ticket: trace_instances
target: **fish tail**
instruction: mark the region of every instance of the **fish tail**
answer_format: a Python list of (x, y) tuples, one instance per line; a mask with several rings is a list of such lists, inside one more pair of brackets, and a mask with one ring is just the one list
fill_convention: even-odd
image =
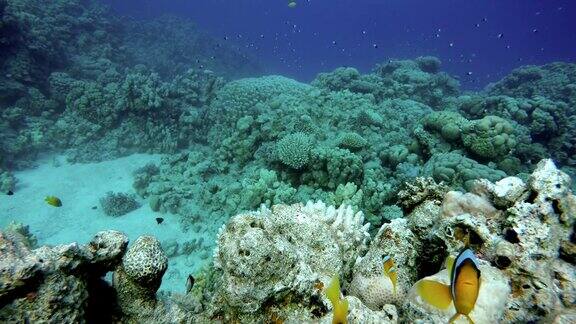
[(417, 292), (424, 302), (433, 306), (440, 309), (445, 309), (449, 307), (450, 303), (452, 303), (452, 297), (450, 291), (450, 287), (444, 284), (432, 280), (422, 279), (416, 283)]
[(458, 313), (455, 314), (449, 319), (448, 324), (452, 324), (455, 320), (459, 318), (462, 314)]
[(476, 324), (474, 322), (468, 314), (465, 315), (468, 320), (470, 324)]

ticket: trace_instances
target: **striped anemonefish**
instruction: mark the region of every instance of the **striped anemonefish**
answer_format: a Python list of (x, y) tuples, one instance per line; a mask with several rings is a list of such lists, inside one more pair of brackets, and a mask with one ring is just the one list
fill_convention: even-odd
[(461, 316), (465, 316), (470, 323), (474, 323), (469, 314), (474, 308), (479, 293), (480, 285), (480, 272), (478, 262), (472, 250), (466, 248), (454, 259), (449, 258), (447, 261), (447, 268), (450, 275), (450, 284), (449, 286), (436, 281), (423, 279), (416, 283), (417, 293), (424, 301), (433, 306), (442, 309), (447, 309), (452, 301), (457, 312), (450, 318), (449, 323), (451, 323)]
[(393, 286), (393, 290), (395, 294), (396, 292), (397, 280), (397, 275), (396, 268), (395, 264), (393, 260), (390, 256), (385, 256), (383, 261), (384, 269), (384, 275), (388, 277), (391, 281)]

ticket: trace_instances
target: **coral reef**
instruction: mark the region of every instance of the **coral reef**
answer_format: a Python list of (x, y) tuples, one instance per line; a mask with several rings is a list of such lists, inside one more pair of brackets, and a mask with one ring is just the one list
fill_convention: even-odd
[(327, 286), (332, 276), (337, 273), (348, 274), (357, 258), (366, 247), (368, 224), (363, 225), (363, 216), (361, 212), (354, 213), (350, 206), (342, 205), (337, 209), (322, 203), (309, 202), (305, 205), (276, 205), (270, 210), (264, 207), (259, 211), (235, 216), (220, 232), (214, 256), (215, 267), (222, 272), (221, 295), (214, 297), (226, 304), (225, 314), (238, 313), (238, 316), (251, 314), (261, 309), (267, 301), (308, 295), (314, 288), (315, 284), (320, 283)]
[(185, 144), (198, 108), (209, 103), (223, 83), (222, 76), (230, 78), (255, 73), (260, 70), (253, 60), (237, 49), (225, 44), (216, 46), (216, 40), (195, 28), (191, 22), (173, 17), (165, 17), (151, 21), (121, 19), (99, 3), (74, 0), (51, 2), (41, 6), (30, 0), (11, 0), (2, 2), (0, 20), (0, 81), (0, 167), (24, 167), (34, 161), (37, 154), (55, 149), (67, 151), (72, 161), (93, 161), (125, 155), (134, 152), (171, 152)]
[(293, 133), (295, 134), (290, 134), (278, 141), (276, 148), (278, 157), (282, 163), (294, 169), (299, 169), (305, 166), (308, 162), (310, 158), (310, 151), (312, 146), (311, 140), (308, 135), (301, 133)]
[[(351, 322), (446, 322), (456, 314), (454, 306), (438, 309), (427, 303), (418, 292), (417, 281), (423, 279), (449, 284), (449, 276), (443, 261), (466, 246), (473, 250), (479, 260), (480, 280), (479, 295), (469, 316), (476, 322), (495, 322), (506, 323), (552, 321), (569, 321), (573, 316), (576, 266), (574, 262), (576, 211), (576, 198), (571, 191), (571, 177), (558, 169), (551, 160), (542, 160), (526, 181), (516, 177), (506, 177), (496, 182), (481, 178), (473, 182), (468, 192), (448, 191), (430, 179), (419, 178), (403, 190), (401, 195), (407, 214), (382, 225), (372, 239), (362, 212), (345, 203), (336, 209), (321, 202), (302, 204), (263, 206), (257, 211), (239, 213), (220, 229), (212, 263), (196, 276), (196, 283), (187, 294), (155, 294), (167, 266), (167, 258), (156, 239), (150, 236), (139, 237), (126, 253), (127, 238), (115, 231), (101, 232), (87, 246), (69, 245), (31, 250), (26, 240), (28, 231), (15, 225), (14, 230), (0, 234), (3, 279), (0, 288), (0, 319), (7, 321), (24, 318), (35, 320), (66, 318), (71, 319), (102, 319), (103, 314), (123, 321), (184, 322), (234, 321), (247, 322), (309, 322), (330, 323), (332, 319), (332, 304), (325, 295), (326, 288), (335, 274), (341, 277), (343, 298), (348, 305), (347, 319)], [(114, 271), (113, 285), (109, 286), (99, 279), (108, 271)], [(384, 265), (393, 261), (394, 276), (386, 275)], [(104, 301), (94, 299), (104, 293), (114, 297)]]
[(105, 196), (100, 199), (100, 204), (105, 214), (109, 216), (118, 217), (126, 214), (140, 207), (140, 205), (136, 199), (135, 195), (132, 195), (124, 193), (120, 193), (108, 192)]
[[(113, 292), (106, 289), (102, 278), (108, 271), (112, 271), (120, 262), (126, 248), (128, 241), (124, 234), (114, 231), (99, 232), (87, 245), (70, 244), (51, 247), (42, 247), (32, 250), (25, 238), (10, 231), (0, 232), (0, 271), (1, 275), (0, 286), (0, 321), (5, 322), (17, 322), (23, 320), (33, 322), (82, 322), (89, 318), (102, 321), (110, 320), (111, 312), (102, 312), (102, 307), (112, 310)], [(91, 295), (100, 295), (99, 299), (91, 298)]]
[[(141, 197), (111, 192), (99, 201), (105, 214), (116, 217), (137, 209), (142, 198), (154, 212), (174, 214), (191, 237), (187, 243), (162, 242), (150, 236), (138, 238), (126, 253), (127, 238), (117, 231), (100, 232), (89, 245), (39, 246), (26, 225), (13, 223), (0, 236), (0, 322), (42, 321), (269, 322), (331, 322), (332, 308), (323, 290), (335, 273), (341, 278), (343, 297), (349, 304), (348, 319), (352, 322), (447, 322), (456, 310), (436, 310), (421, 299), (413, 284), (424, 278), (447, 284), (446, 258), (467, 245), (478, 254), (482, 276), (481, 295), (471, 316), (476, 322), (537, 322), (568, 321), (575, 316), (576, 202), (574, 197), (576, 165), (576, 64), (562, 63), (520, 67), (480, 92), (460, 92), (458, 81), (442, 71), (440, 59), (428, 56), (407, 60), (388, 60), (365, 74), (350, 66), (319, 74), (309, 85), (278, 75), (254, 77), (260, 70), (253, 59), (228, 43), (214, 39), (185, 20), (169, 16), (149, 21), (119, 18), (95, 1), (71, 0), (50, 1), (40, 5), (34, 0), (0, 0), (0, 195), (12, 195), (20, 189), (14, 171), (34, 165), (41, 153), (64, 153), (71, 162), (99, 161), (137, 152), (165, 154), (159, 165), (146, 165), (134, 173), (134, 191)], [(188, 294), (156, 294), (170, 257), (194, 256), (206, 265)], [(386, 259), (395, 262), (393, 279), (382, 267)], [(112, 286), (101, 279), (109, 272), (115, 272)]]
[(157, 303), (156, 293), (161, 283), (162, 278), (168, 266), (168, 259), (161, 247), (160, 242), (155, 238), (151, 236), (140, 236), (128, 250), (124, 256), (120, 266), (115, 270), (114, 274), (113, 285), (116, 291), (118, 304), (124, 316), (135, 319), (142, 318), (141, 316), (147, 312), (153, 311)]

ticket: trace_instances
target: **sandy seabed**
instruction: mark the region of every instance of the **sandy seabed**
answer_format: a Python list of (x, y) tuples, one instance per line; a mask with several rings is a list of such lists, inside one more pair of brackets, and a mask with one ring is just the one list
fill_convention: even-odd
[[(191, 239), (192, 233), (185, 233), (181, 229), (176, 215), (155, 213), (151, 210), (147, 202), (139, 198), (142, 207), (118, 218), (107, 216), (102, 210), (99, 201), (108, 191), (134, 193), (132, 186), (133, 180), (132, 172), (150, 162), (158, 163), (161, 155), (135, 154), (114, 160), (95, 163), (79, 164), (68, 164), (61, 155), (42, 159), (35, 168), (15, 172), (17, 186), (14, 195), (0, 195), (0, 228), (7, 226), (12, 220), (30, 226), (30, 230), (36, 236), (39, 245), (52, 245), (76, 242), (83, 244), (89, 242), (96, 232), (109, 229), (121, 231), (128, 235), (131, 242), (141, 235), (147, 234), (155, 236), (162, 242), (175, 242), (181, 244)], [(187, 274), (197, 271), (201, 264), (195, 255), (181, 256), (170, 258), (168, 271), (164, 277), (161, 289), (166, 290), (184, 292)], [(59, 207), (50, 206), (43, 200), (49, 194), (61, 199), (63, 205)], [(165, 220), (159, 225), (156, 220), (158, 216)]]

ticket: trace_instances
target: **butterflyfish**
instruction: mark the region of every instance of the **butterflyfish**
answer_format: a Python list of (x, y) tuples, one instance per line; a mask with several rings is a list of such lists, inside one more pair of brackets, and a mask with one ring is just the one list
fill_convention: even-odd
[(390, 256), (385, 256), (383, 261), (384, 265), (384, 275), (388, 277), (391, 281), (393, 285), (393, 289), (394, 293), (396, 293), (397, 281), (397, 275), (396, 268), (395, 264), (393, 260)]
[(452, 323), (461, 316), (465, 316), (470, 323), (474, 323), (469, 315), (473, 310), (479, 294), (481, 273), (479, 269), (478, 261), (472, 250), (466, 248), (454, 259), (449, 258), (447, 261), (447, 269), (450, 275), (450, 285), (446, 285), (442, 283), (432, 280), (423, 279), (416, 283), (417, 292), (422, 299), (429, 304), (437, 308), (446, 309), (453, 303), (457, 313), (450, 318), (449, 323)]
[(289, 1), (288, 3), (288, 7), (290, 8), (294, 8), (298, 5), (297, 4), (295, 1)]
[(330, 300), (333, 307), (333, 315), (332, 324), (347, 324), (348, 302), (345, 298), (341, 298), (339, 278), (337, 274), (333, 276), (333, 277), (329, 286), (326, 290), (326, 297)]
[(48, 204), (55, 207), (60, 207), (62, 206), (62, 202), (61, 201), (58, 197), (52, 196), (48, 196), (44, 199), (47, 204)]

